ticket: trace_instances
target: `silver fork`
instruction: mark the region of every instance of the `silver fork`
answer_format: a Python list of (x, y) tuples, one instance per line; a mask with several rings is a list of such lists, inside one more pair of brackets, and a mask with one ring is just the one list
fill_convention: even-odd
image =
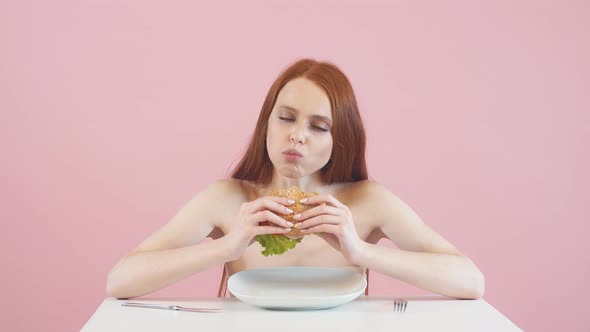
[(394, 311), (399, 312), (405, 312), (407, 307), (407, 301), (403, 299), (394, 299)]

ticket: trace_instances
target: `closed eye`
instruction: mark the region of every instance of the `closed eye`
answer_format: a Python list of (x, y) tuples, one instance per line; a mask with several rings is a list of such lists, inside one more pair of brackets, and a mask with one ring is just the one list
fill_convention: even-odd
[[(312, 126), (313, 129), (316, 130), (324, 132), (326, 132), (329, 130), (324, 128), (316, 126)], [(279, 117), (280, 120), (289, 122), (293, 122), (295, 120), (290, 118)]]

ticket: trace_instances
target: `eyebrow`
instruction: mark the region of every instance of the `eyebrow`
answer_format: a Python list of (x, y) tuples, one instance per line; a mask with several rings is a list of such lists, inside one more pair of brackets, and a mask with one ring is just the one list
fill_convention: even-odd
[[(328, 117), (316, 114), (314, 114), (310, 116), (324, 121), (331, 125), (332, 125), (332, 120)], [(281, 108), (296, 112), (300, 112), (298, 110), (292, 107), (286, 105), (282, 105), (278, 108)]]

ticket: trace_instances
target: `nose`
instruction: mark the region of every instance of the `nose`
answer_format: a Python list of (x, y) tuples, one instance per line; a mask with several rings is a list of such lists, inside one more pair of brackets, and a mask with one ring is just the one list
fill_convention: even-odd
[(304, 141), (303, 137), (301, 136), (299, 136), (299, 137), (293, 134), (292, 134), (290, 138), (290, 141), (294, 143), (298, 143), (302, 144)]
[(290, 135), (290, 141), (296, 144), (297, 143), (303, 144), (305, 141), (304, 135), (304, 131), (302, 129), (298, 128), (295, 128)]

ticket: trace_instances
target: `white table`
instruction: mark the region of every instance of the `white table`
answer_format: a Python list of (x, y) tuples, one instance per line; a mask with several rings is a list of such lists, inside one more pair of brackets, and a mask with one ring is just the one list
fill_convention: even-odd
[(200, 313), (129, 307), (120, 305), (126, 300), (105, 299), (81, 331), (144, 331), (254, 331), (258, 332), (315, 331), (327, 332), (332, 331), (364, 331), (368, 332), (381, 331), (495, 331), (522, 331), (518, 327), (484, 300), (455, 300), (442, 297), (405, 297), (408, 302), (406, 312), (393, 312), (393, 298), (389, 297), (362, 296), (353, 301), (334, 308), (310, 311), (281, 311), (262, 309), (240, 301), (236, 298), (180, 300), (129, 300), (133, 302), (160, 303), (197, 307), (223, 308), (223, 313)]

